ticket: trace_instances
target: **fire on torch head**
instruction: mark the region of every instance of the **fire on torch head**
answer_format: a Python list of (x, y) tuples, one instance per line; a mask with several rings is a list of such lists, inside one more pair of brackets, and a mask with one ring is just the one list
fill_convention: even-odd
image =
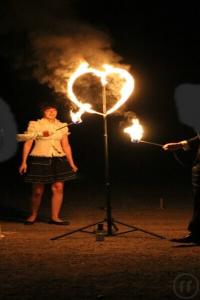
[(141, 140), (143, 136), (143, 132), (144, 132), (143, 128), (140, 124), (138, 119), (132, 119), (132, 126), (125, 128), (124, 131), (125, 132), (129, 134), (131, 138), (131, 142), (136, 143), (142, 143), (156, 146), (163, 147), (163, 145), (161, 144), (150, 142), (142, 140)]
[(91, 108), (91, 105), (87, 103), (86, 103), (84, 104), (83, 104), (77, 112), (70, 111), (70, 115), (73, 123), (77, 124), (82, 122), (81, 116), (89, 109)]
[(132, 119), (132, 126), (128, 127), (124, 129), (124, 132), (129, 134), (131, 138), (131, 141), (134, 142), (139, 143), (143, 135), (144, 129), (143, 131), (143, 127), (140, 124), (138, 119), (134, 118), (136, 119)]

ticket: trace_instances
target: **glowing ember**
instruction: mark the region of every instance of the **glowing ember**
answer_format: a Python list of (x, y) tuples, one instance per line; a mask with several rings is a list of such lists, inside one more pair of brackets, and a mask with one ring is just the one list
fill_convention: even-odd
[(131, 138), (131, 141), (135, 142), (139, 142), (141, 139), (143, 135), (143, 128), (139, 122), (139, 120), (137, 119), (132, 119), (132, 124), (133, 122), (132, 126), (128, 127), (124, 129), (124, 132), (129, 134)]
[(125, 82), (123, 86), (120, 91), (121, 98), (115, 103), (113, 107), (106, 111), (106, 113), (104, 114), (93, 109), (91, 105), (87, 103), (86, 103), (87, 106), (84, 107), (84, 110), (90, 113), (93, 113), (101, 115), (107, 115), (112, 113), (115, 111), (122, 105), (126, 102), (128, 98), (131, 94), (134, 88), (134, 80), (133, 78), (126, 70), (119, 68), (112, 67), (111, 65), (106, 65), (108, 64), (103, 65), (104, 71), (102, 71), (89, 67), (88, 63), (82, 63), (72, 75), (69, 80), (68, 83), (67, 93), (71, 101), (77, 105), (81, 110), (85, 104), (84, 104), (80, 102), (76, 96), (73, 91), (73, 86), (76, 80), (81, 76), (85, 74), (91, 73), (100, 78), (102, 84), (104, 87), (107, 83), (106, 79), (108, 75), (112, 74), (116, 74), (120, 76)]
[(91, 107), (91, 105), (89, 104), (83, 104), (81, 108), (80, 107), (79, 111), (76, 112), (70, 111), (70, 115), (73, 123), (81, 123), (82, 121), (81, 116), (88, 110), (86, 109), (90, 109)]

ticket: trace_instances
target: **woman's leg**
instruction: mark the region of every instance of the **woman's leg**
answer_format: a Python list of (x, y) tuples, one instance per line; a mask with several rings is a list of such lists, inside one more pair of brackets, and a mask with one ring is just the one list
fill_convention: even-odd
[(37, 184), (33, 184), (32, 188), (31, 205), (31, 213), (29, 217), (28, 216), (27, 221), (32, 222), (34, 222), (37, 217), (38, 213), (42, 198), (42, 196), (44, 192), (44, 184), (40, 183), (35, 183)]
[(54, 221), (58, 221), (56, 222), (62, 221), (59, 216), (61, 207), (62, 205), (63, 200), (63, 196), (64, 182), (56, 182), (51, 185), (52, 192), (52, 212), (51, 219)]

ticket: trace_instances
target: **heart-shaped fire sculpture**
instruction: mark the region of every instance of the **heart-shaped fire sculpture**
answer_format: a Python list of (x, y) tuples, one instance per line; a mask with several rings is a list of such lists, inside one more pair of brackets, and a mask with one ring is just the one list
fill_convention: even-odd
[[(110, 65), (105, 64), (103, 67), (104, 71), (99, 70), (89, 67), (89, 63), (82, 63), (71, 76), (69, 79), (68, 84), (67, 91), (69, 99), (77, 106), (82, 110), (87, 112), (89, 113), (93, 113), (105, 116), (106, 115), (110, 114), (117, 110), (119, 107), (125, 103), (131, 94), (134, 88), (134, 80), (130, 73), (124, 69), (115, 67), (113, 67)], [(100, 112), (96, 110), (92, 109), (92, 105), (89, 103), (83, 103), (78, 99), (73, 90), (73, 86), (75, 82), (80, 76), (84, 75), (87, 74), (92, 74), (100, 78), (102, 86), (103, 87), (105, 87), (107, 83), (107, 77), (112, 74), (116, 74), (117, 75), (124, 81), (123, 85), (120, 90), (119, 93), (121, 97), (120, 98), (115, 104), (104, 113)]]

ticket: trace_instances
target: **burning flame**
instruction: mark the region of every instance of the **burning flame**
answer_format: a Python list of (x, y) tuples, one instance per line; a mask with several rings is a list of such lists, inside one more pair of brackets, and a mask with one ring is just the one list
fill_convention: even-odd
[[(71, 76), (69, 79), (68, 83), (67, 92), (70, 99), (73, 103), (74, 103), (81, 109), (82, 109), (84, 105), (84, 110), (89, 113), (93, 113), (101, 115), (107, 115), (112, 113), (115, 111), (122, 105), (126, 102), (128, 98), (131, 94), (134, 88), (134, 80), (133, 78), (126, 70), (119, 68), (112, 67), (111, 65), (106, 65), (108, 64), (103, 65), (104, 71), (102, 71), (89, 67), (89, 63), (82, 63)], [(92, 109), (92, 107), (89, 103), (84, 104), (79, 101), (73, 91), (73, 86), (76, 80), (81, 76), (90, 73), (91, 73), (95, 75), (101, 79), (102, 86), (105, 86), (107, 84), (106, 77), (110, 74), (115, 73), (113, 74), (118, 74), (121, 78), (125, 80), (124, 86), (121, 88), (120, 92), (121, 98), (115, 103), (113, 107), (108, 110), (107, 110), (105, 114)]]
[(86, 111), (86, 110), (91, 108), (91, 105), (86, 103), (87, 104), (83, 104), (81, 108), (76, 112), (70, 111), (70, 115), (73, 123), (81, 123), (82, 121), (81, 117)]
[(144, 130), (143, 129), (142, 125), (140, 124), (138, 119), (134, 118), (136, 119), (132, 119), (132, 124), (133, 122), (132, 126), (128, 127), (124, 129), (124, 132), (129, 134), (131, 138), (131, 141), (139, 142), (141, 139), (143, 135)]

